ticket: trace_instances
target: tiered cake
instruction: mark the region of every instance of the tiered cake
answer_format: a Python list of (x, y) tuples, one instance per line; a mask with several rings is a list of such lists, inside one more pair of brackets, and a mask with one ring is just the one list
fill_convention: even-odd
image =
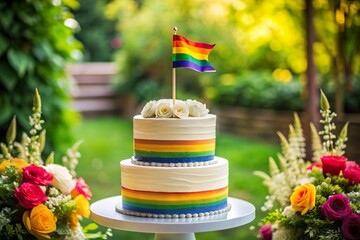
[(208, 113), (205, 105), (193, 100), (181, 101), (177, 100), (174, 105), (172, 100), (161, 100), (148, 102), (142, 111), (142, 115), (138, 115), (133, 118), (134, 146), (134, 156), (130, 159), (121, 161), (122, 203), (121, 213), (145, 217), (170, 217), (175, 218), (203, 216), (225, 212), (229, 207), (227, 202), (228, 190), (228, 160), (215, 156), (216, 122), (216, 116)]

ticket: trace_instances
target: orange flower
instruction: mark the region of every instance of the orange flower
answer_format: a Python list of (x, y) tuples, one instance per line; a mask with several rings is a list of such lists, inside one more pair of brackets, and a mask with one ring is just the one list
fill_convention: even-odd
[(79, 222), (78, 215), (75, 211), (70, 214), (72, 215), (70, 215), (68, 220), (69, 220), (68, 224), (69, 224), (70, 229), (75, 230), (77, 227)]
[(56, 230), (56, 225), (57, 219), (54, 215), (52, 211), (47, 208), (44, 204), (40, 204), (31, 210), (29, 210), (25, 211), (22, 219), (25, 226), (29, 233), (35, 236), (37, 239), (42, 240), (46, 240), (51, 239), (50, 235), (48, 235)]
[(14, 158), (10, 160), (6, 160), (2, 162), (1, 161), (0, 168), (0, 174), (5, 172), (5, 169), (11, 167), (9, 166), (14, 165), (18, 172), (21, 173), (22, 173), (24, 167), (28, 166), (29, 164), (29, 163), (22, 159), (16, 158)]
[(300, 186), (296, 187), (294, 191), (290, 197), (291, 205), (295, 212), (301, 212), (301, 216), (302, 215), (306, 214), (309, 210), (313, 209), (315, 206), (316, 189), (314, 185), (309, 183), (307, 183)]
[(76, 213), (86, 218), (88, 218), (90, 215), (90, 204), (89, 202), (84, 195), (80, 194), (74, 198), (74, 200), (78, 208)]

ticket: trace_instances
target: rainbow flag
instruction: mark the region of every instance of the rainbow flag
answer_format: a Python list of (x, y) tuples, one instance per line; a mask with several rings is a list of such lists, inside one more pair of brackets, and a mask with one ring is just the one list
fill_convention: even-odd
[(173, 35), (173, 49), (172, 54), (173, 64), (173, 68), (181, 68), (183, 67), (192, 69), (199, 72), (214, 72), (217, 71), (213, 68), (208, 60), (208, 56), (211, 51), (216, 44), (210, 44), (197, 42), (193, 42), (180, 35)]

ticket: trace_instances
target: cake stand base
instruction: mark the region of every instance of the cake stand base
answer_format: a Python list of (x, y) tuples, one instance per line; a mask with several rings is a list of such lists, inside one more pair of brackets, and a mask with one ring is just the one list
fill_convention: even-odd
[(90, 206), (91, 214), (90, 218), (95, 222), (99, 224), (110, 228), (128, 231), (148, 233), (155, 233), (155, 240), (195, 240), (195, 232), (205, 232), (228, 229), (241, 226), (247, 224), (255, 219), (255, 208), (251, 203), (238, 199), (229, 197), (227, 202), (231, 205), (231, 209), (228, 212), (204, 217), (168, 219), (164, 218), (151, 218), (130, 216), (117, 212), (115, 209), (122, 205), (122, 200), (121, 196), (115, 196), (97, 201)]
[(155, 236), (154, 240), (196, 240), (195, 235), (194, 233), (182, 233), (164, 234), (156, 233)]

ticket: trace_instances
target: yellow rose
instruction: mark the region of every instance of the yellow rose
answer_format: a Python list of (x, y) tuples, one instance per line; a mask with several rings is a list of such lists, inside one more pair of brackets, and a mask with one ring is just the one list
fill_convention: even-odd
[(74, 198), (74, 200), (78, 208), (76, 213), (86, 218), (88, 218), (90, 215), (90, 204), (89, 202), (84, 195), (80, 194)]
[(43, 204), (40, 204), (30, 210), (25, 211), (22, 219), (25, 226), (29, 233), (33, 235), (39, 240), (44, 240), (51, 239), (49, 235), (51, 233), (55, 231), (56, 229), (56, 225), (57, 219), (51, 211)]
[(70, 214), (72, 215), (70, 215), (68, 220), (69, 220), (68, 222), (70, 229), (75, 230), (78, 226), (79, 218), (78, 220), (78, 215), (75, 211)]
[(15, 158), (10, 160), (6, 160), (2, 162), (1, 161), (0, 168), (0, 174), (5, 172), (5, 169), (11, 167), (9, 166), (14, 165), (18, 172), (21, 173), (22, 173), (22, 169), (28, 165), (29, 165), (29, 163), (22, 159)]
[(316, 189), (314, 185), (309, 183), (307, 183), (300, 186), (296, 187), (294, 191), (290, 197), (291, 205), (295, 212), (301, 212), (301, 216), (302, 215), (306, 214), (309, 210), (313, 209), (315, 206)]

